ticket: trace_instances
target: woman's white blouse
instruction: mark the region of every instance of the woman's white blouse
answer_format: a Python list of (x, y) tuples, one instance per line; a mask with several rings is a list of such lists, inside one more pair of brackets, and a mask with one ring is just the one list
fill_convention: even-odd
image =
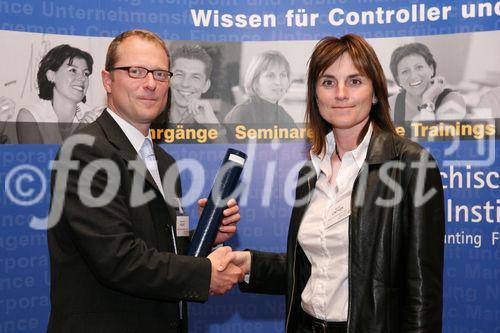
[(332, 131), (327, 135), (326, 140), (327, 145), (325, 155), (317, 156), (311, 153), (312, 162), (319, 175), (311, 201), (302, 221), (298, 235), (298, 240), (308, 259), (311, 263), (311, 275), (301, 296), (303, 310), (314, 317), (329, 321), (347, 321), (348, 306), (348, 226), (350, 211), (350, 201), (353, 184), (365, 160), (370, 139), (373, 131), (371, 125), (360, 145), (354, 150), (345, 153), (342, 158), (342, 164), (333, 183), (328, 182), (332, 175), (331, 158), (335, 150), (335, 144)]

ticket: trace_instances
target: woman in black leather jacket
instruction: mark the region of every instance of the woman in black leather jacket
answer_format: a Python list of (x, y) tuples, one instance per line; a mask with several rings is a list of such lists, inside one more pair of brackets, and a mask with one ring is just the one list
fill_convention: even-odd
[(347, 35), (340, 38), (329, 37), (322, 40), (316, 45), (308, 65), (307, 124), (313, 131), (311, 157), (300, 171), (296, 191), (296, 203), (292, 212), (288, 238), (287, 253), (281, 254), (252, 251), (234, 252), (226, 257), (250, 273), (246, 283), (239, 285), (243, 291), (286, 295), (286, 332), (361, 332), (366, 333), (441, 332), (444, 217), (443, 191), (439, 171), (434, 159), (421, 146), (397, 135), (390, 119), (386, 81), (382, 69), (374, 51), (364, 39), (355, 35)]

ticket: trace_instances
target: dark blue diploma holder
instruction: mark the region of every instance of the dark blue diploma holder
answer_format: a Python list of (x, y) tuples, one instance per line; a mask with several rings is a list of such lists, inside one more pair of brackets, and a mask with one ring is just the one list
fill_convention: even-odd
[(227, 200), (230, 198), (237, 186), (247, 155), (240, 151), (229, 148), (214, 180), (211, 191), (209, 195), (207, 204), (204, 208), (194, 234), (192, 238), (189, 250), (187, 255), (198, 257), (205, 257), (210, 253), (220, 225), (223, 218), (223, 211), (226, 207)]

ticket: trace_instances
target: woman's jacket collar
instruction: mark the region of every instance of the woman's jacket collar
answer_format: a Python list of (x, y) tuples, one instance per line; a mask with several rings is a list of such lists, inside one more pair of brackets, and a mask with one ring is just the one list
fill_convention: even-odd
[[(380, 164), (394, 159), (397, 155), (396, 142), (395, 143), (396, 135), (390, 132), (383, 131), (379, 129), (371, 124), (368, 132), (363, 140), (362, 144), (371, 133), (368, 145), (368, 149), (365, 161), (366, 164)], [(315, 155), (310, 151), (310, 168), (312, 165), (317, 177), (320, 173), (320, 163), (325, 153), (319, 156)], [(333, 144), (333, 133), (331, 132), (327, 134), (326, 139), (327, 145)]]

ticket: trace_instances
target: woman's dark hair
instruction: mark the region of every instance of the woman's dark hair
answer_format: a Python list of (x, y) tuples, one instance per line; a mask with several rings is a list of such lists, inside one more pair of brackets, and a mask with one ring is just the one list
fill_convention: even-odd
[(426, 63), (433, 68), (433, 72), (432, 77), (434, 77), (436, 72), (436, 68), (437, 64), (432, 54), (427, 46), (421, 43), (412, 43), (401, 46), (394, 50), (391, 56), (390, 65), (391, 72), (397, 84), (399, 85), (399, 80), (397, 68), (400, 61), (407, 56), (414, 54), (417, 54), (423, 57)]
[[(333, 37), (327, 37), (319, 41), (316, 45), (309, 61), (307, 83), (306, 120), (307, 126), (312, 135), (312, 152), (318, 155), (324, 151), (326, 145), (325, 141), (325, 137), (331, 129), (331, 125), (321, 117), (316, 98), (316, 86), (318, 78), (336, 61), (345, 53), (348, 53), (354, 64), (361, 74), (367, 77), (371, 80), (373, 86), (373, 90), (378, 102), (372, 105), (369, 116), (375, 130), (381, 130), (395, 133), (395, 129), (390, 116), (390, 109), (388, 99), (387, 82), (382, 68), (374, 50), (363, 37), (352, 34), (348, 34), (339, 38)], [(361, 142), (368, 128), (361, 132), (358, 141)]]
[[(42, 59), (39, 64), (39, 68), (37, 74), (37, 79), (39, 90), (39, 98), (46, 100), (52, 100), (53, 94), (54, 83), (48, 80), (47, 75), (46, 76), (48, 70), (57, 71), (66, 60), (68, 64), (72, 64), (74, 58), (80, 58), (86, 61), (89, 72), (92, 73), (93, 59), (91, 55), (84, 51), (66, 44), (53, 47)], [(83, 102), (85, 102), (87, 98), (83, 97)]]

